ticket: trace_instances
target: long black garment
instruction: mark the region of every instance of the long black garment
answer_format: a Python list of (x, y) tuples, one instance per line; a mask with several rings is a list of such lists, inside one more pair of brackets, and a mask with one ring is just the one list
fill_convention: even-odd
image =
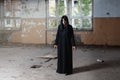
[(58, 45), (58, 53), (57, 51), (58, 55), (57, 70), (58, 73), (61, 73), (72, 74), (73, 70), (73, 66), (72, 55), (72, 46), (75, 46), (75, 42), (74, 37), (73, 30), (72, 26), (68, 24), (66, 27), (64, 27), (61, 25), (58, 26), (57, 34), (56, 37), (55, 41), (55, 45)]

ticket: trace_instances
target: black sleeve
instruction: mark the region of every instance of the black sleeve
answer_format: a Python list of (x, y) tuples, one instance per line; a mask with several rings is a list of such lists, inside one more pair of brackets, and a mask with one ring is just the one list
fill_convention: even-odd
[(70, 28), (71, 32), (71, 40), (72, 46), (76, 46), (75, 42), (74, 33), (72, 26), (70, 27), (71, 29)]
[(56, 32), (56, 37), (54, 45), (58, 45), (59, 35), (59, 27), (61, 26), (58, 26), (57, 33)]

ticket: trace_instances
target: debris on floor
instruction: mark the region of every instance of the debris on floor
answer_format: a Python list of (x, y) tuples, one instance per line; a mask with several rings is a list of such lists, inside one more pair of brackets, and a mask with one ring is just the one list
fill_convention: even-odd
[(101, 59), (97, 59), (96, 61), (101, 63), (105, 61)]
[(56, 59), (57, 58), (57, 54), (55, 50), (53, 50), (49, 52), (44, 54), (45, 55), (40, 56), (36, 56), (39, 58), (50, 59)]
[(40, 65), (34, 65), (29, 68), (40, 68), (42, 66)]
[(54, 59), (58, 57), (56, 55), (48, 54), (47, 55), (40, 56), (36, 56), (39, 58), (50, 59), (48, 58)]

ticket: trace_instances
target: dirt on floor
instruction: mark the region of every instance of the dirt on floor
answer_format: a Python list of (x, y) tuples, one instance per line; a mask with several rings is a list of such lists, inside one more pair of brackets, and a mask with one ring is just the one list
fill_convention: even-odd
[[(55, 73), (57, 72), (56, 71), (57, 65), (56, 67), (57, 61), (57, 50), (52, 47), (54, 46), (50, 45), (33, 45), (17, 44), (13, 44), (11, 43), (7, 44), (5, 43), (0, 45), (0, 80), (119, 80), (120, 78), (120, 55), (120, 47), (116, 47), (100, 46), (80, 46), (74, 51), (73, 52), (73, 64), (74, 70), (73, 68), (74, 73), (71, 75), (65, 76), (67, 75)], [(104, 60), (104, 62), (101, 62), (97, 60)]]

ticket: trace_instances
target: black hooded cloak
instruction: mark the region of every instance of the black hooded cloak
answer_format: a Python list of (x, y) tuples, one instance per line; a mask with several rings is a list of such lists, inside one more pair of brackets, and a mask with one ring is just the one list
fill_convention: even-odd
[(75, 46), (75, 43), (73, 30), (72, 26), (69, 24), (65, 27), (64, 27), (61, 25), (58, 26), (58, 28), (55, 41), (55, 45), (59, 46), (56, 48), (58, 48), (57, 51), (58, 56), (57, 69), (58, 74), (59, 73), (72, 74), (73, 70), (73, 66), (72, 55), (72, 46)]

